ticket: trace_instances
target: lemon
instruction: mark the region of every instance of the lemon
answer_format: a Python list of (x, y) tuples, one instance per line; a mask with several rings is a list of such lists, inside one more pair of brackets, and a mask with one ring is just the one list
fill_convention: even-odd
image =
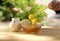
[(34, 18), (34, 14), (30, 14), (28, 17), (30, 20)]
[(41, 20), (39, 18), (35, 18), (31, 20), (32, 24), (35, 24)]

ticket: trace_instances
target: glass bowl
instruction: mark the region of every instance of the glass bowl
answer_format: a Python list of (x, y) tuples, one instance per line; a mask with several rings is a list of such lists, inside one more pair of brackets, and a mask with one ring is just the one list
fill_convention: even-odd
[(29, 33), (33, 32), (37, 33), (41, 28), (41, 26), (37, 27), (39, 26), (33, 25), (28, 25), (30, 26), (23, 27), (23, 31)]

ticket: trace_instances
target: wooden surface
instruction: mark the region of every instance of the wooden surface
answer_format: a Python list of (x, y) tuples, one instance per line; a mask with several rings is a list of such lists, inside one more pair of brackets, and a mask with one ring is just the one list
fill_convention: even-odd
[(47, 26), (43, 26), (40, 31), (39, 34), (35, 35), (36, 34), (25, 34), (21, 32), (9, 32), (8, 28), (9, 29), (8, 25), (9, 26), (8, 24), (2, 24), (4, 25), (0, 24), (0, 41), (60, 41), (60, 27), (55, 27)]

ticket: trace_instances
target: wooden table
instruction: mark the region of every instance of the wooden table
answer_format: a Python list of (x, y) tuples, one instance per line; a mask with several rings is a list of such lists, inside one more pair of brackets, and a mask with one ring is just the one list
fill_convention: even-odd
[(40, 31), (38, 35), (30, 34), (26, 34), (19, 32), (9, 32), (8, 27), (8, 25), (3, 25), (5, 26), (1, 25), (0, 26), (0, 41), (60, 41), (60, 27), (55, 27), (47, 26), (43, 26)]

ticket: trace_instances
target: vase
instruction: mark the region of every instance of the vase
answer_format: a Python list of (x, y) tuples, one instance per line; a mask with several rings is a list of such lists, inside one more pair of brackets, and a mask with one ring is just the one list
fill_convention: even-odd
[(11, 21), (9, 26), (10, 28), (9, 27), (10, 31), (12, 31), (16, 32), (20, 30), (22, 26), (20, 24), (20, 19), (18, 18), (12, 18), (12, 21)]

